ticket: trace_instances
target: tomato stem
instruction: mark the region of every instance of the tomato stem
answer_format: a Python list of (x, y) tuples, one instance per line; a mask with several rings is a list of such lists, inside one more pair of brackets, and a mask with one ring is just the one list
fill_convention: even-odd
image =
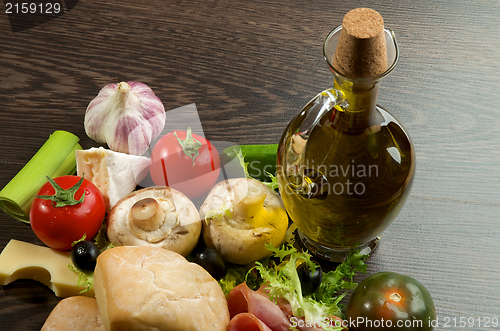
[(195, 164), (195, 158), (200, 155), (199, 154), (199, 150), (202, 146), (202, 143), (197, 140), (192, 136), (191, 127), (188, 127), (185, 140), (181, 140), (177, 135), (177, 134), (176, 130), (173, 134), (177, 139), (183, 150), (185, 154), (186, 155), (191, 158), (193, 162), (193, 167)]
[(61, 188), (51, 177), (47, 176), (48, 180), (54, 189), (56, 194), (52, 195), (36, 195), (35, 197), (52, 201), (54, 207), (61, 207), (75, 205), (83, 203), (85, 195), (83, 193), (80, 199), (76, 200), (75, 196), (78, 190), (83, 182), (83, 177), (73, 186), (67, 189)]

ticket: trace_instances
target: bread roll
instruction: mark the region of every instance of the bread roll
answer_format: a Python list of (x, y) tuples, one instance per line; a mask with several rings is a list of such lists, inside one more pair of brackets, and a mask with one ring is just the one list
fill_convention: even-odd
[(52, 311), (40, 331), (106, 331), (101, 321), (101, 320), (96, 299), (82, 296), (75, 296), (66, 298), (60, 301)]
[(98, 257), (94, 277), (94, 288), (103, 324), (108, 331), (142, 330), (185, 331), (225, 331), (229, 323), (229, 314), (226, 298), (216, 280), (200, 266), (189, 262), (179, 254), (162, 248), (149, 246), (120, 246), (105, 251)]

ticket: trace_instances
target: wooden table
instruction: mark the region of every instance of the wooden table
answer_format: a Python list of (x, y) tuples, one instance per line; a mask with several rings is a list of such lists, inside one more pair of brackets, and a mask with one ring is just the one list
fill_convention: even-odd
[[(231, 141), (239, 144), (260, 143), (277, 143), (286, 125), (316, 93), (332, 85), (332, 77), (322, 57), (322, 42), (329, 31), (341, 24), (343, 15), (362, 3), (334, 1), (146, 1), (85, 1), (63, 3), (64, 14), (40, 25), (14, 32), (4, 8), (0, 18), (0, 188), (6, 185), (55, 130), (67, 130), (77, 135), (84, 149), (97, 145), (85, 135), (83, 121), (86, 107), (104, 85), (125, 80), (138, 80), (151, 86), (168, 110), (195, 102), (206, 138), (217, 141)], [(483, 323), (500, 316), (500, 221), (500, 115), (498, 109), (500, 102), (500, 3), (496, 1), (442, 1), (374, 0), (368, 5), (382, 14), (386, 25), (395, 31), (401, 52), (399, 65), (382, 83), (377, 101), (399, 118), (411, 135), (417, 155), (417, 172), (411, 195), (399, 217), (384, 234), (380, 245), (368, 261), (368, 275), (380, 271), (394, 271), (417, 278), (431, 293), (435, 302), (440, 329), (490, 330)], [(38, 330), (59, 299), (48, 289), (34, 281), (18, 281), (0, 289), (0, 324), (2, 330)], [(1, 212), (0, 249), (12, 238), (41, 244), (29, 227)], [(473, 325), (460, 326), (460, 321), (472, 321)]]

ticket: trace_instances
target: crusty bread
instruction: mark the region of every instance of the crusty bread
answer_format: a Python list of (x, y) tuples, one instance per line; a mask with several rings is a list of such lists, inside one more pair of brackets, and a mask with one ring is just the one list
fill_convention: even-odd
[(41, 331), (106, 331), (101, 321), (101, 320), (96, 299), (82, 296), (75, 296), (66, 298), (60, 301), (52, 311), (42, 327)]
[(143, 246), (120, 246), (105, 251), (98, 257), (94, 277), (94, 288), (103, 324), (108, 331), (144, 330), (185, 331), (225, 331), (229, 322), (229, 315), (226, 298), (216, 280), (200, 266), (189, 262), (179, 254), (159, 247)]

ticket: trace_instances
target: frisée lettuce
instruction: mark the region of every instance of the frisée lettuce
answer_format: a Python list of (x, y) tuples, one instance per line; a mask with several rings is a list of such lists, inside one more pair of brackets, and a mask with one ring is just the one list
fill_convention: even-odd
[[(352, 251), (347, 257), (344, 262), (335, 269), (324, 274), (320, 287), (310, 296), (302, 296), (302, 287), (296, 267), (301, 263), (306, 263), (313, 272), (318, 266), (311, 259), (311, 255), (307, 252), (300, 252), (290, 244), (286, 244), (278, 248), (268, 246), (280, 263), (274, 267), (268, 267), (257, 261), (255, 268), (259, 273), (266, 292), (275, 303), (279, 299), (285, 299), (290, 303), (293, 315), (297, 317), (304, 317), (306, 321), (319, 321), (328, 316), (335, 316), (343, 318), (342, 306), (340, 302), (350, 290), (355, 288), (358, 284), (352, 280), (356, 272), (366, 273), (367, 269), (364, 260), (369, 256), (360, 254), (359, 251)], [(324, 328), (324, 330), (342, 330), (342, 327), (333, 326)]]

